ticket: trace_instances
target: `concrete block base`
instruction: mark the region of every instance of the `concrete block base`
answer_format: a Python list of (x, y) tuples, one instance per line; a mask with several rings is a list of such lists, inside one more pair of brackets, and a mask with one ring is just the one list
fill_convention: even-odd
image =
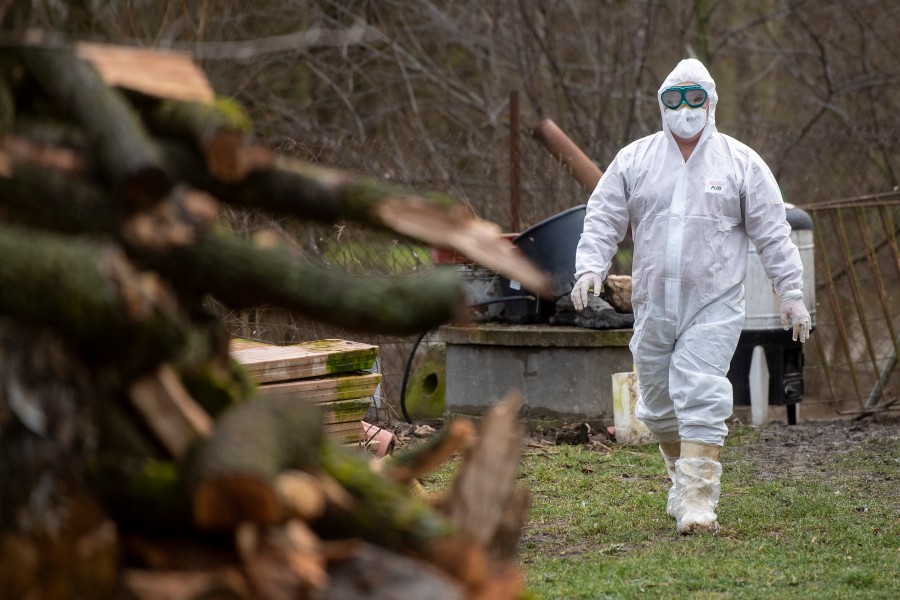
[(612, 373), (633, 370), (633, 360), (628, 346), (632, 333), (632, 329), (600, 330), (544, 325), (483, 324), (474, 326), (446, 326), (439, 329), (438, 340), (446, 344), (446, 412), (448, 416), (455, 414), (479, 415), (506, 395), (509, 390), (518, 389), (523, 395), (523, 415), (531, 421), (591, 421), (611, 424), (613, 420)]

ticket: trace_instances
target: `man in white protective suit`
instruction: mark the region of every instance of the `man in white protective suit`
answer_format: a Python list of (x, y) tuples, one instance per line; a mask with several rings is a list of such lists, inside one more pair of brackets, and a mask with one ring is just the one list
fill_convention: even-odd
[(755, 246), (763, 266), (781, 300), (781, 320), (786, 329), (793, 328), (793, 340), (807, 341), (811, 320), (802, 298), (802, 266), (799, 252), (791, 240), (783, 201), (773, 174), (758, 154), (746, 145), (717, 131), (715, 124), (717, 97), (714, 80), (703, 64), (692, 58), (680, 61), (659, 89), (657, 97), (662, 117), (662, 131), (633, 142), (618, 152), (590, 197), (576, 257), (576, 283), (571, 295), (576, 310), (586, 306), (590, 292), (599, 295), (617, 248), (630, 224), (634, 241), (632, 302), (635, 316), (634, 334), (630, 344), (642, 393), (635, 414), (657, 438), (672, 483), (666, 507), (680, 533), (718, 531), (717, 513), (722, 468), (719, 460), (733, 406), (732, 387), (726, 376), (744, 323), (744, 289), (749, 239)]

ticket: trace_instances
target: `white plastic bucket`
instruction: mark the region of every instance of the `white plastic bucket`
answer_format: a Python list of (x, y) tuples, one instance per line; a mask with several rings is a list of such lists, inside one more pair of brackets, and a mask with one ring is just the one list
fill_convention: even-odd
[(640, 397), (637, 375), (635, 372), (612, 373), (612, 396), (616, 442), (627, 445), (642, 445), (656, 443), (656, 439), (642, 422), (635, 417), (635, 409)]

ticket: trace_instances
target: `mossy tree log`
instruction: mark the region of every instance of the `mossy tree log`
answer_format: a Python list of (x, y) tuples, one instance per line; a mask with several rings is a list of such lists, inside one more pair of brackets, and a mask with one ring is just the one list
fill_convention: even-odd
[[(233, 308), (248, 308), (268, 303), (286, 308), (312, 318), (362, 331), (398, 333), (416, 333), (430, 329), (462, 315), (464, 296), (462, 285), (454, 270), (437, 269), (422, 275), (398, 277), (355, 277), (338, 275), (300, 262), (284, 248), (264, 248), (217, 231), (197, 232), (193, 240), (184, 234), (185, 244), (146, 244), (146, 238), (126, 227), (123, 232), (105, 196), (99, 189), (60, 173), (49, 174), (25, 167), (15, 167), (12, 177), (0, 177), (0, 204), (7, 208), (9, 217), (31, 226), (117, 236), (132, 257), (178, 284), (180, 291), (192, 290), (198, 297), (208, 292)], [(185, 228), (194, 232), (194, 221), (185, 217)]]
[(388, 479), (375, 472), (362, 456), (334, 443), (325, 443), (318, 454), (319, 464), (325, 473), (339, 483), (357, 501), (349, 505), (337, 506), (329, 503), (324, 518), (313, 524), (324, 537), (357, 537), (383, 547), (420, 558), (434, 565), (470, 587), (480, 587), (487, 574), (487, 556), (482, 547), (460, 531), (451, 521), (419, 497), (410, 495), (407, 486)]
[(213, 103), (193, 102), (168, 99), (154, 102), (146, 113), (147, 125), (154, 134), (186, 139), (202, 153), (206, 167), (215, 178), (226, 183), (235, 183), (243, 180), (253, 171), (268, 168), (272, 160), (272, 152), (252, 142), (252, 121), (240, 105), (227, 98), (217, 98)]
[(183, 312), (166, 284), (156, 274), (136, 270), (120, 250), (112, 244), (40, 232), (5, 225), (0, 227), (0, 252), (5, 258), (0, 263), (0, 313), (45, 324), (62, 333), (89, 358), (114, 359), (134, 375), (177, 353), (184, 343), (189, 325)]
[(243, 180), (227, 185), (211, 176), (203, 162), (183, 147), (167, 145), (165, 149), (171, 165), (182, 179), (209, 192), (226, 203), (242, 208), (259, 208), (293, 217), (329, 222), (347, 219), (372, 227), (391, 230), (435, 246), (452, 248), (473, 260), (522, 283), (525, 288), (549, 296), (551, 288), (547, 275), (518, 253), (515, 247), (503, 238), (498, 227), (475, 217), (468, 208), (444, 194), (418, 194), (404, 187), (334, 169), (282, 158), (276, 159), (271, 167), (250, 172)]
[(210, 233), (192, 244), (175, 248), (164, 254), (145, 256), (146, 262), (188, 287), (200, 286), (233, 308), (249, 308), (264, 304), (277, 305), (323, 322), (339, 325), (358, 331), (378, 333), (409, 334), (426, 331), (452, 320), (463, 317), (464, 290), (456, 272), (450, 269), (436, 269), (421, 275), (401, 277), (357, 277), (337, 275), (300, 262), (284, 248), (265, 248), (218, 233)]
[(194, 522), (199, 528), (216, 531), (232, 531), (244, 520), (268, 525), (280, 522), (285, 516), (276, 486), (277, 477), (282, 471), (307, 467), (315, 463), (323, 433), (319, 408), (289, 397), (260, 397), (250, 402), (235, 406), (224, 412), (217, 421), (212, 435), (194, 450), (188, 460), (185, 469), (190, 492)]
[(387, 479), (374, 471), (364, 457), (334, 443), (325, 443), (318, 454), (319, 464), (324, 472), (341, 484), (357, 501), (349, 511), (331, 506), (331, 518), (324, 519), (328, 525), (327, 535), (344, 535), (357, 536), (380, 545), (403, 551), (421, 552), (432, 549), (437, 541), (451, 537), (455, 530), (451, 522), (436, 512), (421, 499), (410, 496), (405, 485)]
[(91, 142), (95, 144), (99, 162), (114, 188), (120, 201), (130, 206), (143, 206), (157, 202), (167, 194), (175, 182), (164, 167), (160, 151), (129, 104), (119, 92), (108, 87), (93, 67), (78, 57), (71, 46), (51, 47), (24, 47), (20, 53), (30, 74), (37, 80), (44, 91), (63, 107), (67, 107), (88, 133)]

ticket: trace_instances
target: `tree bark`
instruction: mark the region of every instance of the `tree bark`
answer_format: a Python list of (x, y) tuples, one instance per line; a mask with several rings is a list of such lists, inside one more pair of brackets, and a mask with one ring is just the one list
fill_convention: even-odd
[(26, 66), (45, 91), (61, 105), (69, 108), (88, 133), (96, 148), (99, 161), (117, 192), (117, 197), (125, 206), (138, 207), (155, 203), (166, 195), (174, 183), (164, 167), (159, 149), (146, 132), (140, 120), (119, 92), (109, 88), (90, 65), (78, 58), (71, 47), (42, 48), (26, 46), (21, 53)]
[(268, 168), (273, 160), (271, 151), (252, 143), (250, 118), (239, 105), (225, 98), (219, 98), (213, 103), (189, 102), (170, 100), (161, 101), (149, 111), (147, 117), (148, 125), (155, 133), (187, 139), (203, 154), (206, 166), (212, 176), (225, 183), (236, 183), (244, 180), (250, 172)]
[(470, 420), (458, 419), (446, 424), (438, 433), (422, 443), (418, 444), (410, 449), (396, 454), (379, 462), (378, 470), (391, 480), (406, 483), (419, 478), (431, 472), (443, 464), (455, 453), (471, 445), (475, 440), (475, 429)]
[(332, 443), (325, 443), (321, 449), (318, 459), (323, 470), (349, 491), (352, 496), (359, 500), (349, 512), (335, 510), (332, 506), (323, 521), (328, 525), (328, 534), (358, 537), (385, 547), (403, 551), (418, 552), (429, 552), (437, 541), (451, 536), (454, 530), (449, 521), (435, 511), (421, 500), (408, 495), (406, 486), (389, 480), (372, 471), (367, 460), (359, 454)]
[(195, 524), (202, 529), (222, 531), (233, 530), (240, 522), (248, 520), (264, 524), (278, 523), (285, 516), (276, 487), (276, 480), (280, 472), (313, 464), (322, 438), (322, 428), (318, 407), (289, 398), (258, 398), (230, 409), (220, 417), (211, 436), (191, 456), (186, 470), (191, 494)]
[(114, 245), (0, 225), (0, 254), (6, 258), (0, 262), (0, 312), (32, 321), (44, 323), (68, 337), (86, 356), (108, 361), (114, 359), (124, 374), (136, 374), (177, 353), (185, 339), (187, 321), (167, 286), (154, 274), (137, 272)]
[(130, 255), (177, 283), (180, 291), (192, 291), (197, 298), (209, 292), (233, 308), (249, 308), (265, 304), (276, 305), (325, 322), (367, 332), (405, 334), (425, 331), (462, 316), (464, 296), (462, 284), (455, 271), (438, 269), (423, 275), (403, 277), (363, 278), (337, 275), (300, 262), (282, 248), (263, 248), (214, 232), (198, 235), (187, 244), (168, 244), (169, 248), (148, 247), (145, 237), (120, 232), (103, 193), (75, 179), (59, 174), (47, 174), (17, 166), (11, 178), (0, 177), (0, 204), (6, 206), (11, 217), (29, 225), (75, 232), (107, 233), (120, 236)]

